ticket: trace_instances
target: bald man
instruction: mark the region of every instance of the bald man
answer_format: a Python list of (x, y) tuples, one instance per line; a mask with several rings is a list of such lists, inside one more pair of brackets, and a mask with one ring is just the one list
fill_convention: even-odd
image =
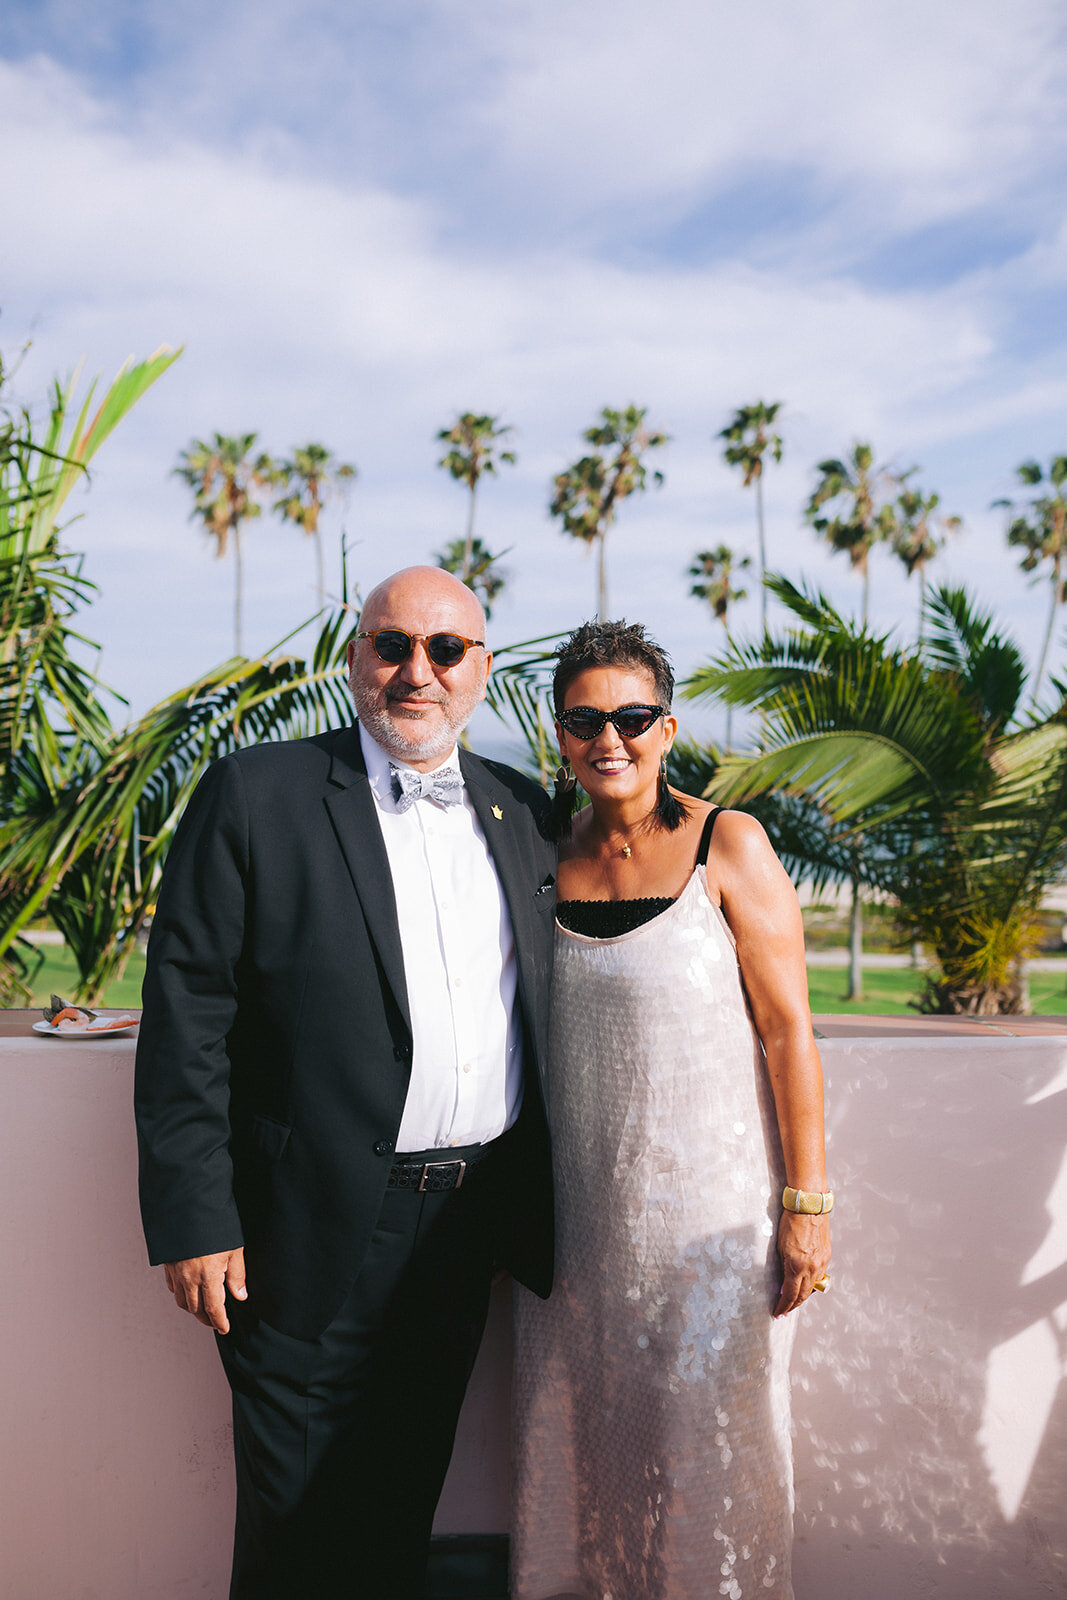
[(231, 1599), (420, 1600), (432, 1521), (498, 1263), (544, 1296), (551, 1286), (551, 1182), (543, 1083), (556, 876), (543, 791), (512, 769), (457, 749), (457, 738), (484, 694), (490, 666), (483, 612), (472, 592), (443, 570), (418, 566), (393, 575), (369, 595), (347, 656), (357, 724), (311, 738), (242, 749), (209, 768), (184, 815), (169, 855), (150, 942), (136, 1075), (142, 1209), (151, 1262), (162, 1264), (177, 1306), (214, 1331), (232, 1389), (238, 1498)]

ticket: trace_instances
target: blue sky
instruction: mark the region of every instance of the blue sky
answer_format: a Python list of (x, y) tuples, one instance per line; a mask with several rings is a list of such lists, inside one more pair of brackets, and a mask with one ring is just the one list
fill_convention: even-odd
[[(39, 395), (54, 370), (110, 374), (128, 354), (184, 343), (186, 352), (100, 455), (81, 521), (68, 534), (102, 593), (87, 622), (104, 647), (102, 672), (139, 710), (228, 653), (232, 571), (214, 562), (170, 468), (193, 435), (257, 430), (268, 449), (321, 438), (361, 471), (344, 515), (363, 590), (399, 563), (424, 559), (463, 530), (463, 494), (435, 465), (434, 433), (468, 408), (513, 422), (519, 465), (485, 487), (480, 528), (493, 549), (508, 547), (512, 584), (492, 623), (498, 644), (575, 624), (594, 608), (594, 566), (546, 518), (548, 487), (604, 404), (640, 403), (669, 435), (663, 489), (627, 505), (611, 537), (612, 610), (649, 623), (685, 673), (720, 641), (683, 575), (694, 551), (721, 542), (754, 552), (753, 507), (711, 440), (739, 403), (781, 398), (786, 457), (767, 483), (770, 563), (858, 605), (858, 582), (820, 548), (799, 517), (816, 461), (870, 437), (881, 460), (908, 467), (967, 523), (932, 574), (969, 585), (1033, 646), (1045, 607), (1009, 555), (993, 499), (1012, 492), (1015, 464), (1067, 450), (1066, 30), (1054, 0), (892, 1), (794, 0), (753, 11), (713, 0), (511, 0), (491, 8), (466, 0), (142, 5), (8, 0), (0, 46), (0, 118), (9, 196), (0, 255), (0, 339), (8, 354), (33, 339), (16, 381), (20, 399)], [(296, 534), (264, 520), (249, 534), (247, 611), (250, 646), (264, 649), (313, 608), (313, 558)], [(872, 585), (875, 620), (912, 630), (916, 595), (888, 554), (875, 554)], [(735, 611), (738, 632), (755, 620), (755, 595)]]

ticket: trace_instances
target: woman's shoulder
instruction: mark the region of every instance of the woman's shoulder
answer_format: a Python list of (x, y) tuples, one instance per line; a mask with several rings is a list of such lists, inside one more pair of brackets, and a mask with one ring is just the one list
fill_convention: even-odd
[(712, 818), (709, 857), (725, 864), (732, 864), (741, 868), (753, 865), (775, 854), (762, 823), (748, 813), (695, 801), (704, 807), (698, 823), (702, 829), (708, 826), (707, 818)]
[(767, 838), (765, 831), (757, 819), (745, 812), (726, 808), (706, 799), (676, 791), (684, 805), (686, 814), (685, 831), (699, 836), (707, 829), (710, 820), (713, 840), (725, 839), (734, 844), (750, 838)]

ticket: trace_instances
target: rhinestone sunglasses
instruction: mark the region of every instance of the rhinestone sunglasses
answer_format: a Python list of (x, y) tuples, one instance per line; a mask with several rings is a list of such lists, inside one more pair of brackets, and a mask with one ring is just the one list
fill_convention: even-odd
[(635, 703), (623, 706), (609, 712), (586, 706), (573, 707), (560, 714), (558, 720), (565, 731), (581, 741), (589, 741), (599, 736), (609, 720), (622, 738), (633, 739), (647, 732), (659, 718), (666, 714), (666, 708), (660, 705)]
[(416, 643), (423, 643), (430, 661), (437, 667), (447, 668), (456, 666), (463, 660), (469, 648), (484, 647), (484, 642), (448, 632), (440, 632), (429, 636), (413, 635), (397, 628), (386, 628), (367, 632), (357, 632), (357, 639), (369, 639), (378, 658), (387, 664), (398, 665), (407, 660), (413, 652)]

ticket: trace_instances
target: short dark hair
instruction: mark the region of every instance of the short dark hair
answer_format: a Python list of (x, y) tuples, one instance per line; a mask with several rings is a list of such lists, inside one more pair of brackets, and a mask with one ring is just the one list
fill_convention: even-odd
[(658, 702), (669, 711), (673, 697), (674, 677), (668, 656), (661, 646), (649, 637), (641, 623), (629, 624), (622, 620), (611, 622), (592, 621), (583, 624), (556, 649), (557, 660), (553, 680), (553, 700), (557, 716), (563, 711), (566, 692), (571, 682), (584, 671), (598, 667), (627, 667), (647, 672), (653, 681)]

